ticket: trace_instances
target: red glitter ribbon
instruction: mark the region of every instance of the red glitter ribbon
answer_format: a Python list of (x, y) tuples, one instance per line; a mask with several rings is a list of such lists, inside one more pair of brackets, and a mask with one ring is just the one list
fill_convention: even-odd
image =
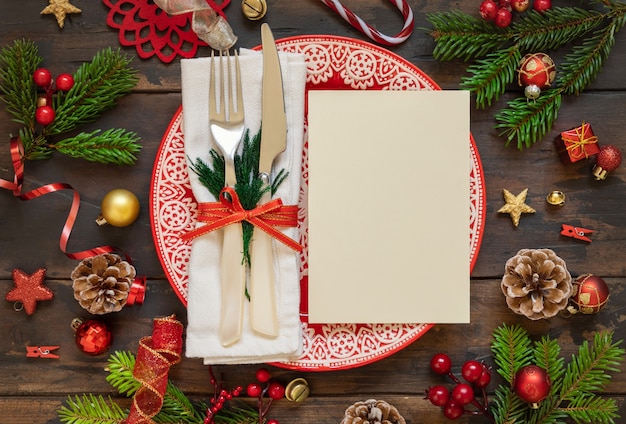
[[(72, 191), (73, 197), (69, 213), (63, 228), (59, 243), (61, 251), (70, 258), (80, 260), (95, 256), (100, 254), (113, 252), (119, 250), (112, 246), (102, 246), (78, 252), (72, 253), (67, 253), (67, 245), (72, 229), (77, 217), (80, 204), (80, 195), (73, 187), (65, 183), (56, 183), (48, 184), (22, 194), (24, 174), (23, 146), (19, 137), (12, 137), (10, 143), (10, 148), (11, 158), (15, 175), (13, 182), (2, 179), (0, 179), (0, 187), (12, 191), (14, 196), (24, 201), (31, 200), (52, 193), (62, 190), (68, 190)], [(145, 277), (137, 277), (131, 288), (132, 302), (126, 302), (130, 304), (142, 304), (145, 297)], [(128, 262), (131, 263), (129, 256), (124, 254)]]
[(589, 155), (586, 149), (585, 145), (596, 144), (598, 141), (598, 137), (593, 134), (591, 127), (588, 123), (583, 122), (581, 126), (571, 130), (562, 133), (562, 139), (566, 142), (571, 143), (566, 148), (574, 160), (575, 159), (581, 159), (584, 155), (587, 159)]
[(129, 414), (122, 424), (134, 424), (155, 423), (152, 419), (161, 409), (168, 380), (169, 367), (181, 362), (183, 325), (176, 319), (174, 314), (170, 316), (154, 319), (152, 336), (145, 337), (140, 340), (136, 361), (133, 371), (134, 378), (141, 383), (141, 387), (135, 393)]
[(230, 187), (226, 187), (220, 192), (219, 202), (199, 203), (198, 208), (198, 221), (208, 224), (186, 233), (181, 236), (181, 240), (188, 241), (197, 237), (226, 226), (244, 221), (249, 222), (292, 249), (299, 252), (303, 251), (303, 246), (276, 229), (275, 227), (297, 227), (297, 222), (298, 205), (284, 205), (279, 197), (250, 210), (244, 209), (235, 190)]

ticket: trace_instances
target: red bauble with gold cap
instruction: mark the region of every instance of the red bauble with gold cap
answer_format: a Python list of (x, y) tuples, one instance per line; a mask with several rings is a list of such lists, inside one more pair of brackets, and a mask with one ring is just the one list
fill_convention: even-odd
[(76, 344), (81, 351), (89, 355), (100, 355), (108, 350), (112, 341), (112, 334), (105, 324), (101, 321), (92, 319), (84, 321), (77, 317), (72, 323), (72, 327), (76, 330), (75, 336)]
[(574, 305), (572, 312), (580, 312), (584, 314), (594, 314), (599, 312), (604, 307), (608, 300), (610, 295), (608, 286), (604, 280), (596, 275), (592, 274), (585, 274), (578, 277), (573, 283), (574, 289), (574, 293), (570, 299)]
[(554, 81), (556, 74), (556, 67), (554, 62), (546, 53), (532, 53), (524, 56), (520, 62), (518, 70), (518, 85), (525, 87), (525, 94), (528, 99), (536, 99), (542, 90), (550, 86)]

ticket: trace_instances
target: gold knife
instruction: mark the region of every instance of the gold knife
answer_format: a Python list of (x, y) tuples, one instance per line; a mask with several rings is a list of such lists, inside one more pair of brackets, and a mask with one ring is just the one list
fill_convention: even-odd
[[(281, 70), (275, 42), (269, 25), (265, 23), (261, 27), (263, 63), (261, 140), (259, 164), (259, 174), (267, 188), (270, 184), (272, 165), (275, 157), (285, 150), (287, 139), (287, 130)], [(273, 246), (272, 238), (262, 230), (255, 229), (251, 246), (251, 265), (249, 285), (250, 299), (250, 312), (251, 328), (255, 331), (266, 336), (273, 337), (278, 336), (278, 317), (276, 300)], [(261, 204), (270, 200), (271, 194), (268, 190), (260, 200)]]

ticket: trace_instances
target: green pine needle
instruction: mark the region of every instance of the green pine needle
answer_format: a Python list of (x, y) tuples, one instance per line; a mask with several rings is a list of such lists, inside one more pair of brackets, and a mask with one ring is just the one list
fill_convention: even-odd
[(137, 159), (136, 155), (141, 150), (141, 146), (138, 144), (139, 138), (136, 133), (127, 131), (123, 129), (109, 129), (104, 131), (96, 130), (90, 133), (81, 133), (73, 137), (67, 138), (56, 143), (52, 147), (58, 151), (69, 156), (83, 159), (94, 162), (127, 165), (132, 165)]
[(38, 47), (30, 40), (16, 40), (13, 46), (3, 48), (0, 52), (0, 99), (7, 104), (7, 111), (14, 117), (14, 121), (29, 127), (33, 127), (36, 106), (37, 90), (32, 75), (39, 66), (43, 59), (39, 55)]

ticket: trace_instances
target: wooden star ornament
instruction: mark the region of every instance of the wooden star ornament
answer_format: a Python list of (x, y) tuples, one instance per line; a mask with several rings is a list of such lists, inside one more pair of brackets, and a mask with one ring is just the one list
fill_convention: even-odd
[(20, 302), (28, 315), (32, 315), (36, 309), (37, 301), (51, 300), (53, 297), (53, 292), (44, 285), (45, 275), (46, 269), (40, 268), (30, 275), (18, 269), (14, 269), (12, 274), (14, 282), (15, 288), (6, 295), (6, 300), (13, 302)]
[(521, 193), (516, 196), (511, 193), (507, 190), (503, 188), (503, 194), (506, 204), (497, 211), (500, 213), (507, 213), (511, 216), (514, 226), (518, 227), (520, 219), (522, 213), (535, 213), (536, 211), (525, 203), (528, 191), (528, 187), (521, 192)]
[(81, 10), (70, 3), (70, 0), (49, 0), (49, 5), (45, 9), (41, 11), (41, 14), (53, 14), (56, 18), (58, 24), (60, 28), (64, 28), (65, 17), (66, 19), (67, 14), (76, 13), (81, 13)]

